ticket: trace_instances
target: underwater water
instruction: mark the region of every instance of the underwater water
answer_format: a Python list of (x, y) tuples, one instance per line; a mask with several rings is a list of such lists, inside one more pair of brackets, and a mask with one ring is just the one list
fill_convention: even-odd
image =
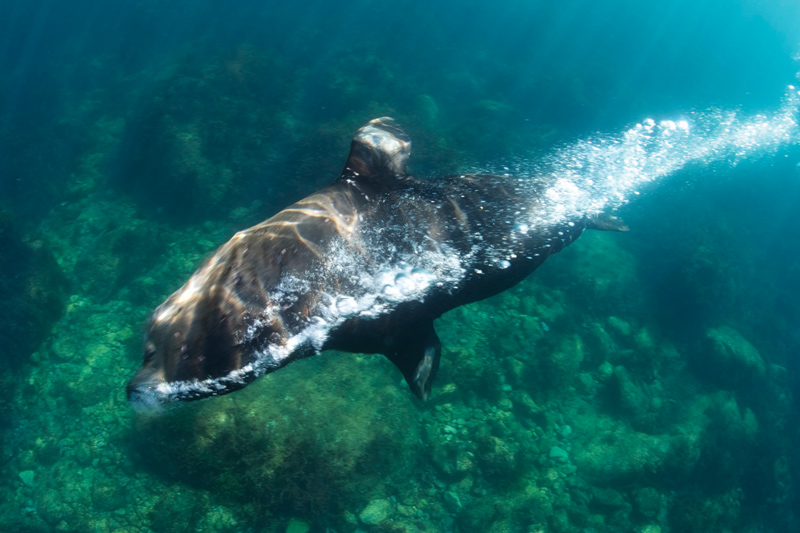
[[(314, 1), (303, 3), (125, 0), (9, 1), (0, 14), (0, 440), (0, 531), (6, 532), (630, 532), (800, 532), (800, 244), (795, 231), (800, 211), (800, 3), (778, 0), (568, 1), (434, 2)], [(396, 369), (384, 356), (327, 352), (292, 364), (232, 394), (151, 413), (136, 413), (125, 398), (125, 386), (141, 363), (147, 317), (232, 235), (333, 181), (341, 173), (353, 133), (370, 118), (394, 116), (412, 140), (409, 171), (426, 179), (474, 171), (516, 176), (522, 184), (543, 175), (554, 177), (526, 231), (588, 213), (612, 211), (631, 228), (625, 233), (588, 231), (517, 286), (493, 298), (458, 308), (435, 322), (443, 346), (441, 366), (428, 401), (415, 398)]]

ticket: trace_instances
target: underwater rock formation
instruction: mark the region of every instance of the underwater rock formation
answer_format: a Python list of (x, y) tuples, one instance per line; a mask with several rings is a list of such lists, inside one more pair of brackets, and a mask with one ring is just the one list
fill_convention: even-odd
[(162, 81), (154, 86), (142, 105), (134, 109), (128, 118), (116, 166), (115, 184), (122, 190), (130, 192), (142, 206), (161, 211), (166, 217), (178, 220), (194, 220), (226, 214), (230, 206), (251, 201), (255, 190), (266, 191), (255, 177), (263, 175), (282, 145), (285, 120), (277, 120), (275, 115), (281, 111), (280, 102), (289, 86), (274, 83), (273, 76), (277, 65), (274, 57), (247, 46), (241, 46), (213, 57), (188, 58), (165, 73)]
[[(401, 400), (402, 389), (388, 384), (379, 371), (370, 379), (353, 381), (352, 376), (364, 370), (356, 367), (375, 367), (386, 363), (375, 357), (348, 358), (331, 356), (303, 361), (287, 370), (291, 391), (283, 384), (277, 389), (269, 377), (236, 397), (236, 401), (200, 402), (197, 406), (160, 417), (143, 417), (138, 419), (133, 443), (141, 462), (171, 479), (226, 495), (230, 499), (249, 502), (260, 509), (284, 508), (304, 515), (341, 513), (346, 502), (360, 501), (366, 488), (391, 476), (398, 463), (413, 469), (417, 438), (411, 405)], [(322, 383), (307, 379), (305, 373), (311, 371), (325, 377)], [(379, 411), (372, 409), (377, 402), (384, 407)]]
[(725, 326), (712, 328), (707, 331), (704, 340), (703, 349), (696, 363), (700, 368), (702, 372), (712, 380), (729, 387), (734, 387), (763, 378), (766, 371), (766, 364), (757, 349), (742, 335), (732, 328)]
[(0, 285), (0, 301), (4, 302), (0, 310), (0, 352), (0, 368), (18, 367), (42, 341), (63, 312), (67, 291), (67, 281), (55, 259), (42, 241), (22, 238), (15, 231), (10, 214), (0, 208)]

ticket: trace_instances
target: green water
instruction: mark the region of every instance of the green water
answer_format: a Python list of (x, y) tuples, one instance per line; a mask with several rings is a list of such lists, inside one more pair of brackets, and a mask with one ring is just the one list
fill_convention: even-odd
[[(19, 532), (578, 532), (792, 532), (800, 529), (800, 456), (798, 449), (800, 362), (800, 247), (796, 239), (800, 178), (796, 128), (773, 138), (761, 130), (745, 138), (715, 131), (729, 119), (732, 132), (758, 119), (774, 131), (798, 118), (781, 103), (795, 77), (800, 12), (792, 2), (671, 2), (650, 8), (631, 2), (388, 3), (360, 2), (303, 4), (126, 1), (109, 4), (88, 1), (14, 2), (0, 18), (0, 451), (0, 531)], [(431, 400), (418, 402), (392, 364), (382, 356), (327, 353), (292, 364), (233, 394), (152, 414), (136, 414), (125, 400), (125, 385), (140, 363), (148, 315), (230, 236), (334, 180), (342, 169), (352, 135), (367, 119), (393, 115), (413, 139), (410, 171), (424, 177), (479, 170), (533, 173), (542, 165), (571, 172), (591, 142), (618, 140), (646, 119), (691, 121), (698, 141), (669, 147), (660, 167), (645, 168), (641, 194), (612, 203), (632, 230), (624, 234), (588, 232), (520, 285), (492, 299), (454, 310), (435, 323), (444, 349)], [(605, 158), (592, 169), (612, 168)]]

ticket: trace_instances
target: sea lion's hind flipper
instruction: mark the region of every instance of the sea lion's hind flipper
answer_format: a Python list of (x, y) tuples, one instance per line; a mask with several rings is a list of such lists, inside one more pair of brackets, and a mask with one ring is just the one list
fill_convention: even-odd
[(349, 156), (341, 178), (355, 181), (374, 180), (382, 184), (388, 184), (394, 179), (406, 177), (406, 164), (410, 154), (411, 144), (410, 139), (391, 117), (380, 117), (372, 120), (358, 130), (353, 138)]
[(402, 343), (386, 355), (403, 374), (407, 383), (414, 394), (422, 400), (427, 400), (430, 394), (432, 384), (438, 369), (441, 352), (441, 344), (431, 322), (417, 325), (417, 326), (403, 332), (404, 339)]
[(600, 213), (596, 214), (586, 216), (588, 230), (591, 229), (606, 231), (618, 231), (622, 232), (629, 231), (629, 227), (618, 217), (605, 213)]

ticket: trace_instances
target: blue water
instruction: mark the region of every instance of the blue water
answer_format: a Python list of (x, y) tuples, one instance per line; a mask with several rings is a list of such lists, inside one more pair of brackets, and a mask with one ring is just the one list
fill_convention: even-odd
[[(800, 529), (798, 430), (800, 247), (793, 231), (800, 211), (799, 114), (800, 3), (786, 1), (553, 2), (308, 2), (304, 3), (12, 0), (0, 8), (0, 288), (0, 470), (0, 531), (647, 531), (794, 531)], [(393, 116), (413, 140), (409, 171), (421, 177), (470, 172), (557, 177), (542, 223), (581, 213), (614, 210), (632, 230), (623, 234), (589, 232), (522, 284), (493, 299), (457, 310), (436, 322), (444, 346), (442, 367), (429, 402), (413, 399), (391, 364), (376, 355), (325, 355), (294, 364), (232, 395), (182, 407), (160, 417), (136, 415), (124, 399), (124, 385), (140, 363), (147, 316), (227, 238), (334, 180), (342, 169), (352, 134), (370, 118)]]

